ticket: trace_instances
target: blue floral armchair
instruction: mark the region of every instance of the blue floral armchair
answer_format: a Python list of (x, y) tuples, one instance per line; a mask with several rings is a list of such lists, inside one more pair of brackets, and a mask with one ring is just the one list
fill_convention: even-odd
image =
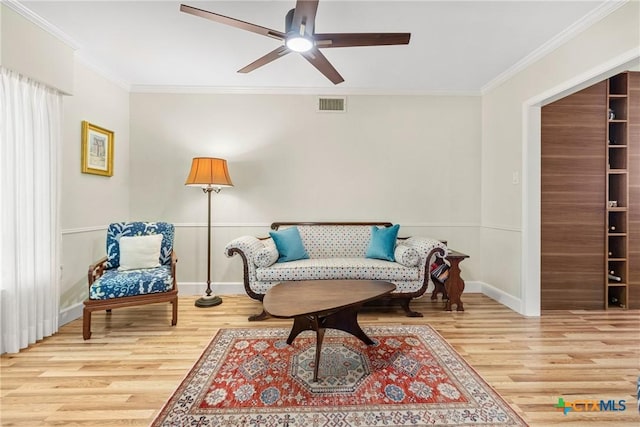
[[(107, 255), (90, 266), (88, 272), (89, 298), (84, 301), (83, 318), (83, 338), (87, 341), (91, 336), (91, 316), (93, 311), (102, 310), (109, 312), (114, 308), (118, 308), (155, 303), (168, 302), (172, 304), (172, 318), (171, 325), (177, 325), (177, 299), (176, 268), (177, 258), (173, 249), (174, 233), (174, 225), (163, 222), (120, 222), (110, 224), (107, 231), (106, 247)], [(159, 244), (159, 252), (145, 251), (146, 257), (154, 259), (159, 253), (158, 261), (139, 269), (135, 264), (136, 254), (130, 252), (135, 246), (128, 245), (125, 253), (120, 243), (123, 237), (131, 238), (163, 235), (152, 240)], [(125, 257), (127, 265), (120, 265)], [(136, 239), (130, 239), (126, 242), (132, 242)], [(138, 239), (138, 245), (142, 241)]]

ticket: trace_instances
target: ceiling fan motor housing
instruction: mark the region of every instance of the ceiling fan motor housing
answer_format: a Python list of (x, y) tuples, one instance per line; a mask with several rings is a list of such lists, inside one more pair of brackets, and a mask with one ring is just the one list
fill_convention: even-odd
[(295, 11), (295, 9), (290, 9), (292, 10), (289, 10), (285, 17), (285, 33), (287, 33), (288, 34), (291, 30), (293, 20), (293, 16)]

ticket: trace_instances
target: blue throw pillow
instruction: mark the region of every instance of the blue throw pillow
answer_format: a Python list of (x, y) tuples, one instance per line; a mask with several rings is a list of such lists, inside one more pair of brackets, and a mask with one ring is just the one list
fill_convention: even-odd
[(366, 257), (369, 258), (380, 259), (390, 261), (395, 261), (394, 253), (399, 227), (399, 223), (390, 227), (379, 228), (374, 226), (371, 230), (371, 240), (366, 253)]
[(278, 231), (269, 233), (275, 244), (279, 254), (278, 263), (304, 259), (308, 259), (309, 257), (304, 247), (297, 227), (291, 227)]

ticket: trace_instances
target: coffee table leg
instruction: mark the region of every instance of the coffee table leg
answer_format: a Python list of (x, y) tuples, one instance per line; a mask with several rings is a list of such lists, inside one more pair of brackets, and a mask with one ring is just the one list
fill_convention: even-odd
[(317, 383), (321, 349), (326, 328), (336, 329), (341, 330), (350, 334), (361, 340), (364, 344), (371, 345), (376, 344), (364, 332), (359, 325), (357, 321), (357, 317), (359, 306), (349, 309), (341, 310), (337, 312), (324, 316), (311, 315), (295, 317), (291, 331), (287, 339), (287, 344), (291, 345), (294, 339), (302, 332), (308, 330), (312, 330), (316, 332), (316, 345), (314, 375), (313, 381)]
[(320, 319), (315, 314), (310, 316), (302, 316), (294, 318), (294, 324), (287, 340), (287, 344), (291, 345), (294, 339), (302, 332), (308, 330), (312, 330), (316, 332), (316, 348), (314, 362), (315, 363), (314, 370), (313, 382), (317, 382), (320, 362), (320, 357), (322, 345), (325, 333), (324, 319)]
[(325, 328), (319, 326), (317, 318), (315, 318), (316, 334), (316, 345), (315, 360), (314, 373), (313, 382), (318, 382), (318, 374), (320, 362), (320, 357), (323, 340), (325, 333)]
[(357, 321), (357, 315), (360, 307), (358, 306), (350, 309), (345, 309), (329, 315), (322, 319), (321, 327), (341, 330), (350, 334), (361, 340), (364, 343), (368, 345), (373, 345), (374, 343), (364, 332), (359, 325)]
[(287, 344), (291, 345), (294, 339), (302, 332), (308, 330), (316, 330), (313, 324), (317, 325), (317, 318), (314, 323), (314, 316), (300, 316), (294, 318), (294, 322), (291, 331), (287, 340)]

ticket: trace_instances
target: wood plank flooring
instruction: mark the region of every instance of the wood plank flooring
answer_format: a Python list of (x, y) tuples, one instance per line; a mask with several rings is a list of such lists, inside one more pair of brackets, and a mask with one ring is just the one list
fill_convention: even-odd
[[(260, 305), (246, 296), (224, 296), (222, 305), (205, 309), (193, 307), (194, 297), (180, 297), (178, 326), (170, 327), (170, 304), (160, 304), (115, 310), (109, 316), (103, 312), (94, 313), (92, 339), (83, 342), (81, 318), (62, 327), (58, 333), (17, 354), (3, 355), (0, 359), (0, 426), (147, 426), (190, 369), (220, 327), (291, 327), (291, 320), (272, 319), (248, 323), (247, 316), (260, 312)], [(638, 426), (640, 421), (636, 397), (636, 382), (640, 373), (640, 311), (548, 311), (539, 318), (526, 318), (480, 294), (464, 294), (465, 312), (442, 312), (442, 302), (432, 302), (426, 297), (413, 303), (411, 308), (423, 312), (425, 318), (406, 318), (399, 308), (366, 309), (359, 317), (361, 324), (431, 324), (532, 426), (573, 425)], [(584, 399), (626, 400), (627, 410), (619, 412), (562, 413), (554, 407), (560, 396), (569, 401)]]

